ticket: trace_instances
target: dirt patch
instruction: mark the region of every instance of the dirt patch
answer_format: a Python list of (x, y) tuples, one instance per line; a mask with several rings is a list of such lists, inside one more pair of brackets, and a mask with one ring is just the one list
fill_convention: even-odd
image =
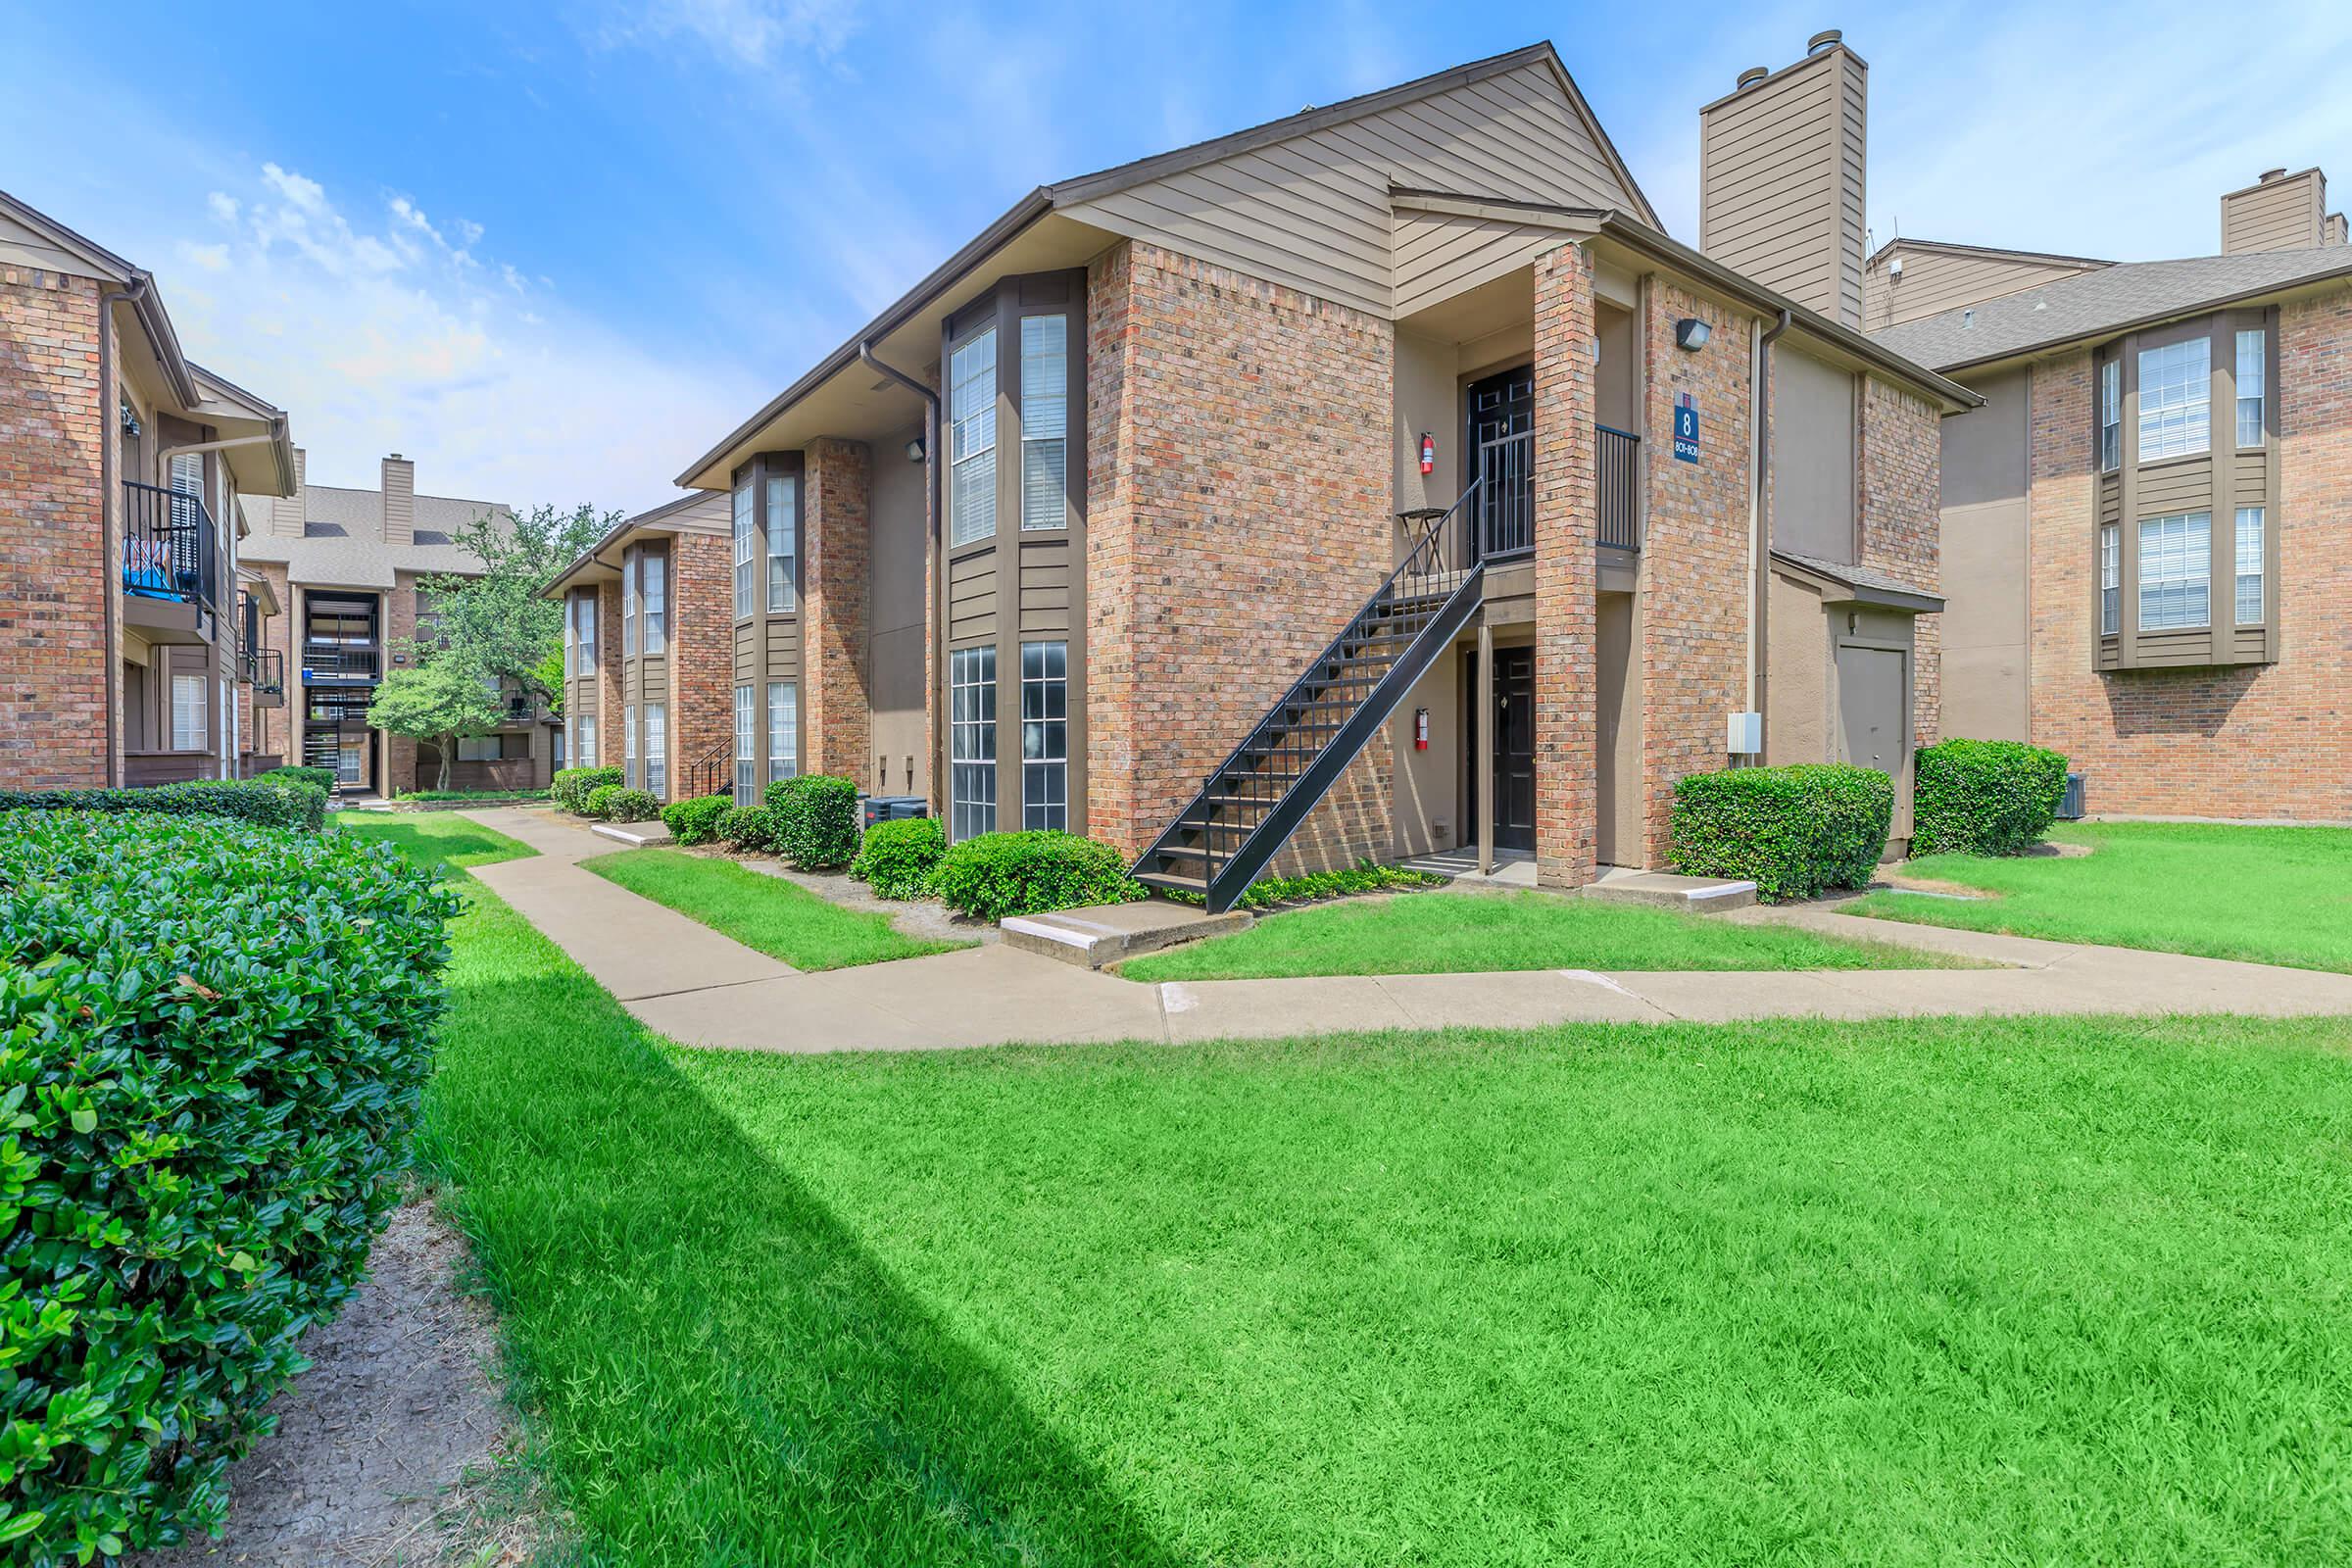
[(518, 1458), (519, 1433), (493, 1378), (498, 1343), (488, 1307), (460, 1287), (470, 1257), (466, 1243), (419, 1196), (401, 1205), (371, 1251), (368, 1279), (337, 1320), (311, 1330), (301, 1348), (315, 1365), (275, 1398), (276, 1426), (229, 1473), (231, 1499), (223, 1537), (125, 1559), (137, 1568), (212, 1568), (231, 1564), (268, 1568), (484, 1568), (527, 1562), (547, 1533), (546, 1514)]

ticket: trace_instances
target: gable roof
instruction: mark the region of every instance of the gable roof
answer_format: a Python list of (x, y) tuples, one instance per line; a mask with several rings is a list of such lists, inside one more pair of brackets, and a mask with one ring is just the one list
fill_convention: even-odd
[(2034, 264), (2090, 269), (2115, 266), (2114, 261), (2035, 251), (1928, 240), (1909, 236), (1895, 236), (1868, 257), (1866, 266), (1875, 268), (1899, 249)]
[(2082, 339), (2112, 336), (2141, 325), (2352, 273), (2352, 246), (2336, 245), (2308, 249), (2115, 264), (2044, 283), (2017, 293), (1892, 326), (1875, 334), (1876, 341), (1896, 353), (1944, 372), (1990, 363)]

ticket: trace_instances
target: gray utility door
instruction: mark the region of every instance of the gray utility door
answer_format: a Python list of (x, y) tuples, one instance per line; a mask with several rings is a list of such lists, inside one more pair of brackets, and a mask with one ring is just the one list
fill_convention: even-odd
[(1844, 646), (1837, 650), (1840, 760), (1857, 765), (1876, 767), (1900, 781), (1905, 772), (1907, 693), (1904, 676), (1905, 655), (1898, 650)]

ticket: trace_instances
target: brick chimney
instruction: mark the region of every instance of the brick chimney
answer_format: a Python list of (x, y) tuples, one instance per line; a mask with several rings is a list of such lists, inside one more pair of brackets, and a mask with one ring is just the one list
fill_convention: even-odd
[(380, 487), (382, 515), (382, 538), (389, 545), (408, 545), (414, 543), (415, 488), (415, 464), (396, 453), (382, 459)]
[(2221, 248), (2224, 255), (2311, 248), (2343, 242), (2343, 215), (2327, 213), (2327, 177), (2316, 166), (2291, 174), (2282, 167), (2264, 172), (2253, 184), (2225, 194), (2221, 199)]
[(1775, 72), (1758, 66), (1740, 74), (1734, 92), (1701, 108), (1700, 249), (1710, 257), (1849, 327), (1862, 324), (1865, 243), (1865, 144), (1868, 66), (1831, 29), (1812, 36), (1800, 61)]
[(304, 448), (297, 446), (292, 449), (295, 482), (293, 495), (270, 498), (270, 533), (281, 537), (301, 537), (304, 532), (307, 491), (307, 454)]

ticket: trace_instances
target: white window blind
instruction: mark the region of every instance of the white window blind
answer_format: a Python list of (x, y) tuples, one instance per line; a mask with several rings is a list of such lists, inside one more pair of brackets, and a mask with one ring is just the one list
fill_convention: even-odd
[(207, 681), (203, 673), (173, 673), (170, 684), (171, 706), (171, 746), (173, 751), (202, 751), (207, 745)]
[(2211, 442), (2210, 338), (2200, 336), (2139, 352), (2138, 460), (2143, 463), (2207, 452)]
[(2143, 631), (2206, 626), (2209, 622), (2210, 513), (2192, 513), (2146, 519), (2139, 524), (2139, 627)]
[(2101, 525), (2099, 532), (2100, 571), (2100, 614), (2102, 635), (2114, 635), (2120, 633), (2120, 605), (2121, 583), (2120, 551), (2120, 525), (2110, 523)]
[(2235, 385), (2236, 444), (2242, 448), (2260, 447), (2264, 442), (2267, 370), (2267, 335), (2263, 329), (2245, 329), (2235, 333)]
[(993, 325), (952, 353), (950, 377), (951, 466), (951, 544), (969, 544), (996, 533), (997, 338)]
[(575, 766), (599, 766), (598, 727), (596, 719), (592, 716), (584, 714), (577, 718)]
[(2235, 510), (2235, 619), (2238, 624), (2260, 624), (2264, 616), (2264, 572), (2266, 513), (2263, 507), (2246, 507)]
[(781, 474), (767, 478), (766, 499), (767, 606), (768, 612), (788, 612), (797, 610), (797, 557), (799, 477)]
[(2121, 360), (2110, 359), (2100, 368), (2100, 459), (2102, 471), (2113, 471), (2121, 466)]
[(648, 554), (639, 558), (640, 571), (640, 611), (642, 650), (647, 656), (666, 653), (666, 556), (660, 554)]
[(1067, 354), (1067, 318), (1060, 315), (1025, 317), (1021, 323), (1022, 529), (1059, 529), (1067, 526), (1066, 448), (1068, 388)]

